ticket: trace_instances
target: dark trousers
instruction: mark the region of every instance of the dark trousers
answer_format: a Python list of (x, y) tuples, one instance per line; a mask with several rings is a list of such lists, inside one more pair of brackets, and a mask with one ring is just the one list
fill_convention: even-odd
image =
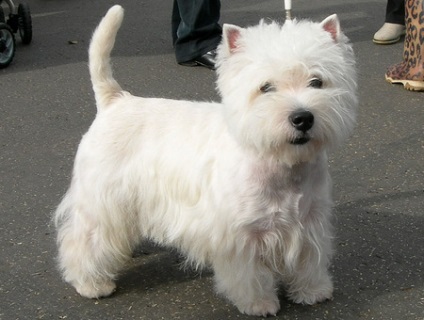
[(220, 16), (220, 0), (174, 0), (172, 16), (172, 33), (173, 43), (175, 50), (176, 59), (179, 63), (189, 61), (206, 53), (211, 50), (215, 49), (221, 41), (222, 29), (218, 23)]
[(405, 0), (389, 0), (387, 1), (386, 12), (386, 17), (385, 22), (399, 24), (404, 25), (405, 23)]

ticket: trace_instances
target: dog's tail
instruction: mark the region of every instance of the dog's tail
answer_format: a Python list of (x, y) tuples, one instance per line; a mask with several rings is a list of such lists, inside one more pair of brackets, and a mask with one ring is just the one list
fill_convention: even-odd
[(107, 106), (122, 90), (120, 86), (113, 77), (112, 67), (110, 61), (110, 55), (114, 45), (116, 36), (123, 19), (124, 11), (122, 7), (117, 4), (109, 9), (107, 13), (101, 21), (93, 34), (89, 49), (89, 69), (98, 109)]

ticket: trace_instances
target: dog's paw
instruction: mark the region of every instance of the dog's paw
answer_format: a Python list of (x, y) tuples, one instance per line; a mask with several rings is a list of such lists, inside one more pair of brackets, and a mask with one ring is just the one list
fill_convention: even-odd
[(248, 315), (258, 316), (262, 316), (265, 317), (269, 315), (274, 316), (276, 315), (280, 308), (280, 304), (277, 297), (275, 297), (275, 298), (267, 300), (266, 299), (255, 301), (242, 307), (239, 307), (240, 312), (244, 313)]
[(76, 285), (75, 288), (78, 293), (82, 296), (88, 298), (97, 298), (106, 297), (110, 295), (114, 292), (116, 288), (116, 284), (112, 281), (105, 281), (107, 282), (103, 282), (100, 284), (98, 283), (94, 285), (86, 285), (88, 284), (80, 285)]
[(290, 293), (289, 298), (294, 302), (300, 304), (304, 304), (311, 305), (328, 300), (332, 300), (333, 288), (332, 284), (328, 284), (318, 288), (307, 288), (298, 291)]

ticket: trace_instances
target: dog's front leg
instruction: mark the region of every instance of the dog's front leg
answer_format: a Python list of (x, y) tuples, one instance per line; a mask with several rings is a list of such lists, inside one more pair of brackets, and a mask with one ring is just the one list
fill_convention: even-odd
[(303, 246), (296, 262), (293, 263), (286, 274), (287, 278), (283, 280), (286, 283), (290, 299), (296, 303), (299, 303), (311, 305), (332, 298), (333, 288), (332, 280), (328, 270), (332, 253), (332, 243), (331, 224), (326, 217), (316, 212), (311, 212), (312, 217), (320, 217), (320, 220), (310, 221), (304, 224), (303, 242)]
[(226, 256), (216, 259), (213, 264), (217, 291), (223, 294), (239, 308), (240, 312), (250, 315), (262, 316), (275, 315), (280, 308), (280, 306), (276, 291), (276, 284), (274, 275), (271, 270), (262, 263), (247, 253), (235, 254), (231, 256)]
[(289, 298), (296, 303), (312, 305), (316, 303), (326, 301), (324, 300), (332, 299), (333, 288), (333, 284), (327, 268), (319, 265), (314, 271), (313, 268), (302, 268), (290, 277), (288, 291)]

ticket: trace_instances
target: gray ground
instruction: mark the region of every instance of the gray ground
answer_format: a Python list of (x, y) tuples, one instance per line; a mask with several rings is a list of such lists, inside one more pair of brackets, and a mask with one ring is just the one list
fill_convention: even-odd
[[(80, 138), (93, 120), (95, 109), (87, 68), (87, 48), (90, 35), (101, 17), (115, 1), (51, 0), (34, 0), (29, 2), (32, 10), (34, 39), (29, 47), (18, 44), (14, 63), (0, 73), (0, 319), (248, 319), (223, 299), (214, 294), (211, 273), (205, 270), (201, 275), (179, 269), (180, 258), (177, 253), (149, 245), (142, 246), (133, 259), (133, 263), (118, 281), (118, 290), (110, 299), (90, 300), (79, 297), (72, 288), (62, 282), (55, 266), (55, 234), (50, 222), (51, 214), (67, 187), (74, 155)], [(332, 156), (331, 169), (334, 179), (335, 212), (337, 232), (336, 247), (337, 251), (332, 268), (336, 287), (334, 300), (314, 306), (299, 306), (291, 303), (281, 295), (282, 308), (277, 319), (424, 319), (424, 215), (423, 211), (424, 199), (424, 93), (414, 93), (386, 83), (383, 78), (386, 67), (401, 60), (403, 43), (387, 46), (375, 46), (370, 39), (384, 21), (385, 0), (347, 2), (343, 0), (318, 1), (294, 0), (293, 8), (296, 16), (320, 20), (333, 13), (338, 13), (344, 30), (351, 39), (358, 58), (360, 103), (359, 125), (352, 139)], [(214, 87), (215, 73), (205, 69), (180, 67), (175, 63), (170, 38), (170, 23), (171, 1), (140, 1), (120, 0), (126, 10), (126, 15), (114, 53), (116, 76), (122, 86), (136, 95), (203, 100), (218, 100)], [(283, 20), (283, 0), (233, 0), (222, 3), (222, 21), (243, 26), (254, 24), (264, 17)]]

